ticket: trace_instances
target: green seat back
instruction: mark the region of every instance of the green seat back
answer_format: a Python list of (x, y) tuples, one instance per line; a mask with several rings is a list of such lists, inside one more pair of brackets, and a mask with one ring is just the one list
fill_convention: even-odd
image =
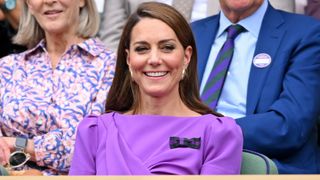
[(9, 176), (9, 174), (7, 170), (1, 165), (0, 166), (0, 176)]
[(266, 156), (262, 154), (252, 151), (247, 150), (243, 150), (242, 158), (241, 173), (242, 174), (278, 174), (278, 171), (276, 166), (274, 162)]

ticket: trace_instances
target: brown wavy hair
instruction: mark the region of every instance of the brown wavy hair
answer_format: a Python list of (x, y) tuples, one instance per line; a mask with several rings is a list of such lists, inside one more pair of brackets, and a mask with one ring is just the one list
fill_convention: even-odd
[(186, 70), (184, 78), (179, 82), (179, 94), (182, 101), (188, 108), (200, 114), (213, 114), (221, 117), (222, 115), (213, 111), (200, 100), (199, 94), (197, 74), (197, 54), (195, 42), (191, 29), (188, 23), (180, 13), (172, 7), (163, 3), (153, 2), (141, 3), (136, 11), (129, 18), (122, 33), (118, 48), (115, 75), (110, 91), (109, 91), (105, 110), (108, 112), (114, 111), (121, 112), (132, 110), (135, 115), (139, 108), (141, 99), (138, 85), (132, 81), (128, 66), (126, 62), (127, 58), (126, 50), (130, 48), (131, 32), (135, 25), (143, 18), (150, 18), (157, 19), (165, 23), (173, 29), (184, 49), (191, 45), (193, 51), (190, 62)]

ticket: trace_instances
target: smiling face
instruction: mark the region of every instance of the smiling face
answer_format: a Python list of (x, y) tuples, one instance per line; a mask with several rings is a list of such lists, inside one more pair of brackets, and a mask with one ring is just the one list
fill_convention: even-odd
[(36, 19), (39, 24), (44, 30), (47, 33), (60, 34), (64, 33), (69, 34), (75, 34), (77, 28), (79, 24), (80, 14), (80, 8), (85, 5), (85, 0), (45, 0), (47, 1), (41, 0), (27, 0), (28, 7), (30, 12)]
[(173, 94), (179, 95), (179, 83), (182, 78), (182, 73), (185, 68), (187, 68), (192, 53), (192, 49), (189, 45), (185, 50), (179, 41), (174, 31), (166, 24), (160, 20), (148, 18), (143, 18), (133, 27), (131, 34), (130, 47), (127, 51), (128, 54), (127, 63), (132, 73), (132, 78), (139, 88), (141, 96), (161, 97)]

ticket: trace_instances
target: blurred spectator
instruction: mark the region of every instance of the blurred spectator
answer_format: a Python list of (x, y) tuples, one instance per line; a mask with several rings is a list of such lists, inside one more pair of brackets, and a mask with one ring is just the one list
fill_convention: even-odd
[[(101, 26), (99, 31), (99, 35), (101, 39), (107, 46), (116, 52), (124, 24), (133, 11), (134, 12), (140, 3), (144, 2), (153, 1), (151, 0), (106, 0), (104, 6), (104, 12), (102, 15), (102, 21)], [(219, 0), (194, 0), (191, 15), (191, 17), (187, 19), (190, 22), (218, 13), (220, 9)], [(271, 4), (276, 8), (285, 10), (290, 12), (294, 12), (294, 0), (270, 0)], [(162, 2), (167, 4), (172, 5), (174, 0), (157, 0), (158, 2)]]
[(17, 1), (13, 0), (11, 4), (13, 6), (8, 6), (8, 8), (5, 4), (5, 0), (0, 0), (0, 58), (9, 54), (22, 51), (26, 49), (22, 46), (17, 45), (12, 43), (12, 39), (13, 37), (16, 33), (19, 23), (21, 4), (21, 0), (17, 0)]
[[(320, 111), (320, 80), (320, 22), (313, 18), (277, 10), (266, 0), (241, 0), (242, 4), (234, 0), (220, 0), (223, 11), (218, 15), (209, 17), (192, 23), (193, 30), (197, 44), (198, 52), (198, 74), (201, 81), (201, 89), (202, 99), (222, 114), (235, 118), (237, 123), (241, 126), (244, 136), (244, 148), (260, 152), (266, 155), (274, 160), (280, 173), (296, 173), (300, 174), (311, 173), (320, 173), (320, 151), (317, 141), (318, 130), (316, 124)], [(218, 51), (224, 48), (223, 43), (228, 39), (226, 29), (231, 25), (240, 25), (246, 30), (234, 39), (234, 46), (229, 45), (225, 47), (233, 47), (234, 53), (230, 58), (231, 51)]]
[(320, 0), (308, 0), (307, 3), (306, 7), (305, 8), (305, 14), (311, 16), (316, 17), (314, 18), (320, 19)]
[(277, 9), (279, 9), (289, 12), (295, 12), (295, 0), (269, 0), (270, 4)]
[[(100, 37), (107, 47), (111, 48), (112, 50), (116, 51), (121, 34), (124, 26), (128, 18), (137, 8), (140, 3), (144, 2), (153, 1), (151, 0), (106, 0), (104, 9), (104, 13), (102, 15), (102, 21), (99, 33)], [(192, 12), (188, 12), (192, 15), (186, 19), (190, 22), (203, 18), (218, 12), (218, 8), (215, 4), (215, 0), (194, 0), (191, 8)], [(174, 5), (173, 4), (175, 0), (156, 0), (159, 2), (165, 3), (170, 5)], [(181, 2), (185, 2), (184, 0)]]
[(307, 4), (307, 0), (295, 0), (295, 11), (293, 12), (300, 14), (304, 14), (305, 12), (305, 7)]
[(95, 36), (99, 28), (99, 15), (93, 0), (32, 0), (22, 1), (21, 19), (18, 32), (14, 39), (18, 43), (28, 47), (27, 51), (6, 56), (0, 59), (0, 163), (10, 170), (18, 171), (34, 169), (40, 170), (43, 174), (48, 175), (67, 174), (69, 167), (78, 123), (86, 116), (90, 114), (101, 114), (104, 110), (107, 94), (111, 85), (114, 73), (115, 54), (104, 46), (102, 42)]

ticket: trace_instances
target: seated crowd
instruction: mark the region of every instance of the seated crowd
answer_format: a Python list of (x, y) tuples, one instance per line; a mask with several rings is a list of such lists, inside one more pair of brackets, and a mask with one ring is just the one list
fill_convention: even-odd
[(105, 11), (99, 13), (95, 0), (24, 0), (0, 0), (0, 163), (0, 175), (197, 175), (240, 174), (243, 149), (260, 153), (271, 159), (276, 166), (279, 174), (320, 174), (320, 138), (319, 134), (320, 116), (320, 25), (319, 18), (320, 2), (316, 0), (297, 1), (291, 0), (244, 0), (240, 1), (230, 0), (209, 1), (203, 0), (176, 0), (138, 1), (120, 0), (98, 1)]

